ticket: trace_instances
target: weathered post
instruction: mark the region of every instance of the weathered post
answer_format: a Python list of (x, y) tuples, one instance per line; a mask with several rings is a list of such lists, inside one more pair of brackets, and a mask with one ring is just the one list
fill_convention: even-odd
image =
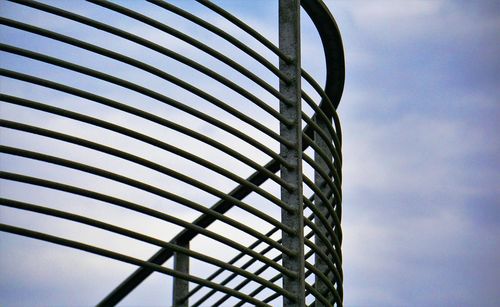
[[(188, 307), (188, 300), (189, 284), (187, 280), (182, 279), (174, 277), (173, 280), (173, 291), (172, 306), (177, 307)], [(189, 274), (189, 256), (183, 253), (175, 252), (174, 255), (174, 270), (182, 273)], [(185, 243), (180, 242), (179, 245), (185, 248), (189, 248), (189, 242)]]
[[(315, 281), (315, 286), (319, 293), (324, 293), (325, 298), (330, 302), (333, 300), (333, 293), (328, 288), (325, 282), (317, 275)], [(317, 171), (315, 173), (315, 185), (320, 188), (324, 195), (328, 195), (332, 192), (329, 187), (325, 178)], [(325, 154), (328, 159), (332, 162), (332, 155), (327, 145), (326, 141), (322, 138), (318, 132), (315, 132), (314, 137), (314, 141)], [(315, 256), (315, 266), (319, 271), (324, 273), (328, 277), (333, 276), (333, 272), (329, 271), (329, 268), (325, 261), (317, 253)], [(328, 219), (329, 223), (333, 220), (333, 216), (329, 216), (329, 211), (326, 204), (325, 204), (318, 195), (315, 195), (314, 201), (317, 208), (325, 217), (329, 217)], [(331, 122), (319, 116), (315, 116), (316, 124), (324, 131), (328, 131), (328, 125), (331, 126)], [(328, 169), (327, 162), (320, 156), (318, 152), (315, 152), (315, 161), (321, 169), (326, 170)], [(326, 254), (329, 253), (325, 242), (317, 236), (315, 238), (315, 245)], [(316, 218), (315, 221), (318, 228), (325, 236), (329, 236), (325, 226), (320, 219)], [(316, 300), (315, 305), (317, 307), (326, 307), (320, 300)], [(332, 141), (331, 137), (328, 135), (327, 141), (330, 142)]]
[(293, 124), (280, 123), (280, 135), (295, 145), (289, 147), (284, 144), (280, 145), (280, 154), (291, 167), (281, 166), (281, 177), (296, 188), (288, 190), (282, 186), (281, 193), (282, 200), (296, 210), (292, 211), (282, 210), (282, 222), (296, 231), (292, 235), (283, 231), (283, 245), (296, 253), (292, 256), (283, 254), (283, 265), (288, 269), (297, 273), (296, 277), (283, 276), (283, 285), (284, 289), (296, 295), (296, 299), (292, 300), (284, 297), (283, 306), (305, 306), (304, 256), (303, 215), (302, 168), (302, 135), (301, 110), (300, 42), (300, 0), (279, 0), (279, 48), (290, 60), (280, 60), (280, 69), (288, 78), (290, 82), (280, 81), (280, 93), (285, 97), (280, 102), (280, 113)]

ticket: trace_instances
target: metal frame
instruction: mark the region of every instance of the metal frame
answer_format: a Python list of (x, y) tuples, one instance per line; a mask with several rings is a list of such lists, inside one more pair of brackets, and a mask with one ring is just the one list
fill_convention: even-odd
[[(0, 144), (0, 150), (3, 154), (41, 161), (110, 179), (172, 201), (200, 212), (199, 217), (191, 223), (136, 203), (66, 184), (24, 174), (0, 171), (2, 179), (66, 192), (132, 210), (185, 228), (168, 242), (87, 217), (13, 199), (1, 198), (0, 205), (39, 213), (88, 225), (158, 246), (159, 250), (147, 261), (75, 241), (7, 224), (0, 224), (0, 231), (16, 234), (82, 250), (138, 266), (137, 270), (106, 296), (97, 306), (114, 306), (155, 271), (173, 276), (173, 306), (200, 306), (216, 293), (224, 293), (214, 305), (221, 305), (230, 297), (239, 299), (237, 306), (247, 303), (263, 307), (280, 296), (284, 306), (305, 306), (307, 297), (312, 295), (314, 306), (342, 306), (343, 294), (342, 284), (341, 225), (341, 129), (336, 110), (341, 98), (344, 82), (344, 55), (339, 31), (331, 14), (321, 0), (279, 0), (279, 48), (235, 16), (208, 0), (197, 0), (200, 4), (247, 33), (280, 58), (278, 67), (233, 36), (173, 4), (158, 0), (147, 0), (161, 9), (167, 10), (219, 36), (254, 59), (280, 80), (278, 90), (235, 60), (166, 24), (115, 3), (102, 0), (87, 0), (98, 6), (136, 20), (177, 38), (202, 51), (238, 72), (280, 101), (279, 112), (242, 86), (205, 66), (168, 48), (107, 24), (55, 7), (34, 1), (8, 0), (17, 4), (74, 21), (125, 39), (184, 64), (235, 91), (280, 122), (278, 134), (255, 119), (229, 105), (219, 98), (169, 73), (135, 59), (93, 44), (20, 21), (0, 17), (0, 24), (83, 49), (126, 64), (158, 77), (188, 91), (255, 128), (278, 143), (281, 149), (279, 153), (241, 131), (185, 103), (112, 75), (33, 51), (1, 43), (1, 51), (60, 67), (122, 87), (156, 100), (200, 119), (244, 141), (272, 159), (263, 166), (234, 149), (202, 133), (118, 101), (63, 84), (0, 67), (0, 75), (89, 100), (136, 116), (195, 139), (230, 156), (254, 169), (254, 174), (245, 179), (225, 168), (168, 143), (133, 130), (92, 117), (37, 101), (2, 93), (0, 98), (2, 102), (63, 117), (109, 130), (156, 147), (184, 158), (236, 182), (238, 186), (226, 194), (193, 177), (121, 150), (60, 132), (5, 119), (0, 120), (0, 127), (59, 140), (123, 159), (176, 179), (218, 197), (219, 201), (209, 208), (184, 197), (131, 178), (71, 160)], [(300, 5), (308, 14), (318, 30), (324, 49), (327, 77), (324, 89), (300, 65)], [(239, 253), (227, 262), (190, 249), (190, 242), (200, 235), (234, 248)], [(208, 228), (216, 220), (225, 223), (254, 237), (256, 241), (247, 247)], [(273, 226), (264, 234), (225, 214), (235, 206)], [(247, 203), (244, 199), (254, 192), (280, 208), (282, 216), (279, 220)], [(201, 277), (190, 274), (190, 257), (220, 267), (212, 275)], [(310, 84), (321, 98), (319, 104), (301, 88), (302, 79)], [(261, 187), (269, 178), (281, 188), (279, 197)], [(188, 299), (205, 287), (212, 289), (194, 303)], [(278, 273), (269, 279), (260, 275), (270, 267)], [(303, 172), (304, 164), (314, 169), (314, 178), (310, 178)], [(312, 116), (303, 112), (303, 101), (315, 112)], [(174, 256), (173, 268), (164, 267), (164, 263)], [(215, 281), (225, 271), (232, 273), (222, 281)], [(264, 298), (259, 297), (266, 288), (274, 293)], [(258, 284), (250, 290), (241, 290), (251, 282)], [(303, 185), (312, 191), (312, 195), (304, 196)], [(303, 152), (309, 148), (314, 151), (313, 158)], [(238, 285), (229, 285), (236, 277), (241, 279)], [(260, 267), (253, 272), (248, 269), (257, 263)], [(281, 232), (281, 239), (276, 240), (271, 237)], [(315, 280), (312, 284), (306, 281), (312, 274)], [(244, 264), (238, 264), (245, 256), (249, 258)], [(277, 250), (278, 256), (267, 256)], [(265, 247), (261, 250), (256, 249), (263, 243)], [(312, 213), (304, 216), (306, 210)]]

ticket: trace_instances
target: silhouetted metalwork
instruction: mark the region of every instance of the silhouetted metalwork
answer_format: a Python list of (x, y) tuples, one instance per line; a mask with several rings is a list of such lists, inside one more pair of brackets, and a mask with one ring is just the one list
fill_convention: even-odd
[[(27, 49), (4, 43), (0, 44), (1, 51), (57, 67), (99, 80), (144, 96), (187, 114), (249, 145), (255, 150), (268, 156), (269, 162), (263, 165), (238, 149), (190, 126), (133, 106), (122, 101), (101, 96), (98, 91), (90, 91), (11, 69), (1, 68), (0, 73), (4, 78), (21, 81), (33, 87), (43, 87), (71, 97), (77, 97), (132, 115), (206, 145), (236, 160), (255, 171), (245, 179), (230, 168), (162, 139), (100, 118), (13, 94), (1, 93), (0, 99), (3, 103), (17, 106), (104, 129), (186, 159), (237, 184), (231, 191), (225, 192), (199, 178), (130, 152), (43, 126), (24, 123), (20, 120), (0, 119), (1, 127), (78, 146), (150, 169), (207, 193), (219, 200), (211, 206), (203, 205), (170, 189), (161, 188), (128, 175), (81, 163), (68, 154), (63, 157), (2, 144), (0, 149), (3, 154), (42, 162), (105, 178), (174, 202), (200, 213), (193, 222), (132, 201), (34, 174), (1, 171), (2, 180), (64, 192), (134, 211), (182, 228), (180, 232), (166, 241), (114, 224), (42, 205), (4, 197), (0, 199), (2, 206), (33, 212), (83, 224), (157, 246), (159, 251), (146, 260), (74, 240), (12, 225), (7, 221), (0, 225), (1, 231), (50, 242), (99, 255), (137, 266), (136, 270), (99, 302), (98, 306), (114, 306), (154, 272), (172, 276), (172, 305), (177, 306), (223, 305), (233, 298), (232, 304), (239, 306), (247, 303), (258, 306), (282, 304), (286, 306), (341, 306), (343, 297), (342, 283), (341, 224), (341, 130), (336, 110), (342, 94), (344, 79), (344, 57), (340, 34), (333, 18), (321, 0), (279, 0), (279, 47), (244, 22), (209, 0), (197, 0), (205, 9), (244, 32), (274, 54), (275, 59), (268, 59), (236, 37), (202, 18), (168, 2), (157, 0), (148, 0), (156, 9), (168, 11), (215, 35), (235, 47), (272, 73), (279, 82), (279, 89), (266, 81), (252, 68), (245, 67), (235, 59), (168, 24), (113, 2), (101, 0), (87, 0), (92, 4), (151, 27), (175, 38), (231, 68), (267, 94), (279, 101), (279, 108), (257, 95), (254, 91), (197, 60), (174, 50), (165, 45), (71, 11), (34, 1), (9, 0), (23, 7), (75, 22), (136, 44), (148, 50), (183, 64), (221, 85), (230, 89), (279, 122), (278, 131), (220, 97), (165, 70), (120, 52), (19, 20), (0, 17), (3, 26), (61, 43), (131, 66), (180, 88), (254, 128), (277, 144), (279, 152), (250, 134), (199, 108), (148, 87), (81, 64), (48, 55), (36, 49)], [(322, 43), (326, 66), (326, 84), (323, 89), (301, 66), (300, 29), (300, 5), (316, 27)], [(213, 254), (211, 249), (196, 251), (191, 244), (194, 238), (211, 239), (234, 250), (233, 258), (223, 259)], [(210, 226), (215, 222), (221, 222), (254, 238), (254, 242), (247, 246)], [(271, 228), (264, 232), (243, 220), (227, 214), (232, 208), (238, 208)], [(217, 267), (211, 274), (200, 276), (191, 271), (190, 258)], [(280, 214), (276, 215), (245, 200), (252, 195), (257, 195), (279, 209)], [(302, 88), (302, 80), (315, 90), (320, 102)], [(269, 189), (264, 184), (270, 181), (279, 187), (277, 194)], [(303, 172), (306, 166), (311, 168), (313, 177)], [(163, 265), (173, 257), (173, 266)], [(312, 111), (306, 112), (303, 103)]]

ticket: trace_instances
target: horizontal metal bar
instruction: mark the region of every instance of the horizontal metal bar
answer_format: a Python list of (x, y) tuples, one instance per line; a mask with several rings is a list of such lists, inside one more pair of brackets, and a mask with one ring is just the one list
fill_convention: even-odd
[(289, 63), (293, 61), (290, 57), (286, 55), (275, 45), (268, 40), (258, 32), (248, 25), (239, 19), (223, 9), (211, 1), (205, 0), (196, 0), (200, 3), (215, 12), (229, 21), (253, 37), (265, 46), (270, 50), (274, 52), (277, 56)]
[[(242, 281), (235, 287), (232, 289), (239, 290), (246, 286), (250, 281), (249, 279), (246, 279)], [(231, 297), (227, 295), (225, 295), (225, 296), (217, 301), (214, 305), (215, 306), (222, 306), (223, 302), (224, 302)], [(267, 267), (270, 267), (266, 265), (262, 265), (258, 270), (254, 271), (254, 274), (259, 275), (269, 268)], [(278, 262), (281, 258), (282, 260), (282, 255), (279, 255), (272, 259)], [(313, 235), (312, 233), (308, 233), (305, 237), (307, 239), (312, 237)], [(307, 253), (305, 256), (305, 260), (307, 259), (308, 255)], [(259, 286), (259, 288), (264, 288), (261, 286)]]
[(328, 209), (328, 211), (333, 218), (335, 227), (340, 225), (340, 217), (337, 216), (337, 212), (335, 212), (334, 207), (330, 202), (325, 194), (320, 188), (316, 186), (314, 182), (306, 176), (304, 176), (303, 181), (321, 200), (323, 205)]
[[(170, 125), (170, 122), (157, 116), (139, 110), (131, 107), (127, 107), (121, 103), (94, 94), (71, 87), (47, 80), (24, 74), (0, 68), (0, 75), (39, 85), (97, 102), (98, 103), (116, 108), (152, 121), (169, 128), (180, 128), (180, 125)], [(203, 159), (173, 146), (158, 141), (150, 137), (122, 127), (117, 125), (113, 125), (99, 120), (91, 119), (87, 116), (72, 112), (72, 116), (89, 120), (92, 125), (96, 125), (143, 141), (172, 152), (183, 157), (189, 156), (188, 159), (220, 173), (229, 178), (235, 181), (242, 180), (241, 177), (235, 175), (218, 166)], [(219, 147), (219, 149), (255, 169), (261, 171), (276, 182), (288, 189), (293, 189), (293, 186), (285, 182), (273, 173), (247, 157), (230, 148), (202, 135), (190, 133), (190, 136), (199, 136), (201, 141), (206, 143), (210, 142), (210, 145)], [(189, 129), (184, 129), (178, 132), (184, 132), (189, 133)], [(69, 111), (63, 110), (67, 115)], [(2, 96), (7, 98), (7, 95)]]
[[(211, 307), (223, 306), (224, 302), (232, 296), (228, 295), (224, 295), (224, 296), (211, 305), (213, 306)], [(249, 283), (251, 281), (247, 278), (246, 278), (243, 283), (242, 283), (235, 287), (233, 289), (237, 291), (242, 289), (245, 285)], [(198, 307), (202, 306), (203, 302), (209, 297), (204, 298), (206, 299), (202, 298), (196, 302), (197, 303), (192, 306), (194, 307)], [(253, 273), (258, 276), (260, 274), (269, 267), (265, 265), (258, 270)], [(278, 261), (283, 258), (281, 257), (283, 256), (279, 255), (271, 259), (274, 261)], [(290, 297), (286, 297), (289, 299), (293, 300), (296, 296), (295, 294)], [(214, 293), (209, 292), (210, 296)]]
[(0, 231), (6, 232), (45, 241), (95, 254), (127, 263), (142, 267), (146, 267), (157, 272), (183, 279), (199, 284), (203, 284), (208, 287), (216, 289), (221, 292), (228, 293), (245, 301), (256, 305), (257, 306), (269, 306), (252, 297), (231, 289), (195, 276), (182, 273), (162, 266), (125, 255), (93, 246), (79, 242), (61, 238), (47, 234), (26, 229), (4, 224), (0, 224)]
[[(320, 96), (322, 98), (322, 102), (325, 110), (323, 112), (326, 114), (324, 115), (328, 114), (333, 117), (334, 124), (335, 123), (340, 123), (337, 112), (336, 113), (336, 108), (333, 103), (324, 90), (316, 81), (310, 74), (303, 70), (301, 72), (301, 76), (311, 85)], [(340, 131), (336, 130), (338, 136), (341, 137)]]
[[(343, 88), (345, 71), (344, 66), (344, 56), (339, 32), (333, 19), (323, 4), (315, 1), (306, 0), (302, 0), (302, 5), (308, 14), (310, 15), (318, 29), (324, 46), (327, 65), (327, 86), (325, 90), (325, 95), (329, 98), (330, 102), (334, 102), (336, 107), (339, 103)], [(112, 292), (108, 297), (108, 301), (114, 304), (119, 301), (125, 296), (149, 275), (151, 271), (140, 268)], [(171, 256), (161, 250), (150, 259), (155, 259), (163, 263)], [(274, 159), (266, 164), (266, 168), (274, 172), (279, 171), (279, 165)], [(240, 193), (246, 195), (247, 188), (241, 185), (232, 190), (235, 193)], [(331, 114), (334, 118), (337, 134), (341, 133), (340, 126), (336, 113)], [(262, 173), (256, 172), (251, 177), (262, 182), (266, 180)], [(325, 111), (327, 115), (334, 110), (327, 108), (325, 99), (320, 105), (320, 108)], [(313, 132), (311, 128), (306, 126), (303, 131), (308, 136), (313, 137)], [(187, 231), (181, 233), (189, 238), (193, 238), (197, 234)], [(305, 149), (310, 145), (304, 142), (303, 149)], [(201, 216), (200, 221), (207, 219), (207, 216)], [(210, 5), (210, 1), (202, 1)], [(227, 206), (225, 210), (230, 209)], [(341, 144), (341, 138), (339, 140)]]
[[(322, 272), (319, 270), (313, 265), (306, 261), (305, 268), (311, 271), (324, 282), (333, 294), (339, 298), (341, 298), (340, 297), (336, 290), (335, 286), (325, 274), (326, 273)], [(306, 245), (310, 247), (314, 252), (317, 255), (321, 255), (321, 256), (324, 260), (329, 258), (317, 248), (311, 241), (307, 240)], [(337, 279), (336, 282), (342, 282), (342, 280)]]
[[(340, 146), (332, 144), (331, 138), (327, 134), (316, 122), (318, 120), (317, 113), (311, 118), (304, 112), (302, 112), (302, 119), (317, 133), (318, 133), (321, 138), (325, 143), (329, 150), (332, 154), (335, 162), (337, 162), (339, 169), (342, 165), (342, 158)], [(330, 134), (334, 140), (336, 137), (335, 133), (332, 135)], [(332, 127), (329, 123), (326, 127)], [(321, 121), (325, 119), (319, 119)], [(317, 108), (320, 110), (322, 109)]]
[[(31, 58), (81, 73), (128, 89), (139, 93), (176, 108), (201, 119), (239, 138), (270, 156), (279, 160), (284, 163), (277, 153), (273, 151), (263, 144), (235, 128), (206, 114), (159, 93), (138, 85), (116, 77), (85, 67), (42, 54), (8, 45), (0, 44), (0, 50)], [(212, 96), (199, 90), (195, 87), (168, 74), (156, 68), (114, 52), (109, 52), (116, 59), (125, 62), (130, 61), (135, 66), (152, 73), (168, 81), (174, 82), (202, 98), (224, 110), (241, 120), (253, 126), (270, 137), (287, 146), (292, 147), (293, 143), (283, 138), (264, 125), (238, 111)], [(0, 24), (2, 19), (0, 17)]]
[[(225, 271), (220, 269), (208, 276), (206, 280), (212, 280)], [(230, 260), (228, 263), (233, 264), (244, 256), (244, 254), (240, 253)], [(192, 290), (190, 291), (185, 299), (191, 296), (200, 290), (203, 286), (197, 286)], [(252, 258), (245, 262), (240, 268), (245, 268), (249, 266), (256, 261)], [(257, 240), (248, 247), (253, 249), (263, 242), (261, 240)], [(231, 275), (222, 281), (221, 284), (225, 284), (233, 280), (235, 276)], [(275, 227), (269, 231), (266, 235), (270, 236), (279, 230)], [(267, 247), (259, 253), (264, 254), (271, 250)], [(311, 219), (315, 216), (310, 214), (309, 219)], [(313, 196), (309, 199), (311, 200), (315, 197)], [(278, 242), (282, 242), (279, 239)], [(214, 293), (210, 294), (211, 296)], [(212, 291), (208, 292), (211, 293)]]
[[(33, 101), (12, 96), (6, 95), (0, 93), (0, 100), (19, 105), (51, 113), (81, 121), (92, 124), (93, 123), (103, 123), (103, 121), (100, 121), (94, 118), (51, 106)], [(236, 204), (241, 205), (241, 208), (247, 208), (247, 212), (249, 210), (253, 212), (253, 214), (257, 215), (262, 214), (258, 210), (254, 209), (246, 204), (237, 199), (234, 198), (230, 199), (236, 201)], [(278, 205), (282, 205), (281, 201)], [(217, 195), (220, 196), (221, 192)], [(187, 178), (185, 175), (183, 178)], [(215, 191), (212, 188), (211, 191)]]
[[(209, 291), (208, 293), (203, 296), (204, 297), (199, 298), (197, 302), (193, 304), (193, 307), (197, 306), (201, 306), (201, 304), (214, 294), (215, 294), (215, 291)], [(239, 275), (233, 273), (220, 282), (218, 284), (225, 285)], [(256, 262), (256, 258), (251, 258), (239, 268), (244, 269), (248, 268), (251, 265)], [(259, 252), (263, 256), (273, 249), (268, 246)], [(277, 262), (281, 259), (281, 255), (279, 258), (273, 258), (272, 260)], [(281, 243), (281, 239), (276, 242)], [(220, 305), (220, 303), (215, 303), (215, 305)], [(258, 275), (257, 271), (255, 274)]]
[[(256, 297), (258, 293), (259, 293), (266, 288), (265, 287), (259, 286), (259, 287), (253, 290), (249, 295), (253, 297)], [(281, 274), (277, 274), (268, 280), (271, 282), (275, 282), (283, 277), (282, 276)], [(305, 260), (306, 260), (311, 257), (314, 253), (311, 251), (309, 251), (309, 252), (305, 254)], [(237, 307), (242, 306), (245, 302), (246, 301), (244, 301), (242, 300), (233, 306)], [(305, 277), (307, 277), (307, 273), (309, 272), (306, 272)]]
[(149, 2), (172, 12), (198, 25), (222, 38), (230, 43), (254, 59), (274, 73), (278, 77), (282, 80), (289, 82), (288, 78), (275, 66), (271, 63), (265, 58), (255, 51), (237, 39), (221, 29), (202, 19), (174, 5), (164, 1), (154, 0), (146, 0)]
[(315, 298), (316, 299), (320, 301), (325, 305), (323, 306), (332, 306), (330, 302), (318, 291), (312, 286), (306, 283), (305, 285), (305, 289), (312, 293)]
[[(130, 178), (101, 169), (73, 161), (35, 152), (6, 146), (0, 145), (0, 152), (45, 162), (74, 169), (105, 178), (145, 191), (175, 202), (189, 208), (212, 216), (218, 220), (246, 233), (262, 240), (266, 243), (286, 254), (294, 254), (294, 253), (263, 234), (244, 224), (190, 200), (173, 193), (167, 191)], [(279, 222), (273, 219), (269, 216), (258, 210), (259, 217), (276, 227), (280, 228), (286, 228)], [(245, 206), (241, 208), (245, 210)]]
[[(340, 250), (341, 246), (339, 238), (337, 238), (337, 235), (333, 230), (330, 224), (327, 219), (309, 199), (305, 198), (304, 197), (304, 202), (317, 218), (319, 219), (330, 236), (332, 238), (335, 249)], [(336, 255), (339, 259), (341, 263), (341, 254), (333, 254)]]
[[(183, 302), (196, 293), (201, 289), (202, 289), (202, 286), (198, 285), (188, 292), (187, 296), (182, 299)], [(208, 280), (212, 280), (214, 279), (222, 273), (225, 271), (223, 269), (219, 269), (213, 273), (206, 278)], [(234, 264), (235, 263), (243, 257), (246, 256), (242, 253), (240, 253), (234, 257), (229, 261), (226, 263), (230, 264)], [(254, 249), (263, 242), (260, 240), (256, 240), (256, 241), (247, 247), (250, 249)], [(265, 235), (269, 237), (275, 233), (279, 230), (279, 229), (275, 227), (265, 234)], [(241, 266), (241, 268), (245, 267), (246, 266), (247, 267), (251, 264), (247, 265), (249, 262), (253, 263), (255, 258), (251, 258), (248, 262)], [(267, 247), (265, 253), (264, 250), (260, 252), (263, 256), (266, 252), (267, 254)], [(280, 243), (280, 240), (276, 241)]]
[[(159, 172), (198, 188), (233, 204), (243, 204), (242, 201), (210, 186), (190, 177), (176, 171), (153, 162), (120, 150), (116, 149), (100, 144), (72, 136), (52, 131), (37, 127), (9, 121), (4, 120), (0, 120), (0, 126), (21, 131), (32, 133), (85, 147), (86, 148), (93, 149), (113, 156), (118, 157), (137, 164)], [(267, 192), (266, 193), (273, 197), (273, 195)], [(2, 96), (0, 93), (0, 100), (2, 100)]]
[(325, 181), (324, 181), (326, 185), (327, 185), (332, 189), (334, 196), (338, 199), (339, 203), (341, 202), (342, 198), (340, 191), (341, 190), (339, 181), (333, 181), (331, 177), (321, 168), (319, 164), (306, 154), (303, 155), (303, 160), (308, 164), (314, 169), (314, 171), (318, 172)]
[[(64, 184), (33, 177), (8, 172), (0, 171), (0, 178), (39, 186), (51, 189), (62, 191), (98, 200), (129, 209), (166, 221), (197, 232), (231, 247), (237, 250), (245, 252), (249, 256), (257, 258), (262, 262), (267, 264), (284, 274), (293, 276), (294, 272), (289, 271), (284, 268), (280, 264), (276, 263), (252, 250), (240, 244), (229, 239), (225, 236), (209, 231), (204, 228), (199, 226), (149, 208), (120, 199), (99, 193)], [(177, 242), (173, 240), (170, 242)]]
[[(172, 243), (167, 242), (127, 229), (82, 216), (63, 211), (28, 203), (2, 198), (0, 198), (0, 205), (38, 213), (73, 221), (125, 236), (143, 242), (159, 246), (188, 256), (232, 272), (238, 275), (252, 280), (282, 295), (293, 297), (293, 294), (287, 292), (281, 288), (257, 275), (238, 267), (200, 253), (188, 248), (183, 247)], [(220, 283), (220, 285), (225, 285)]]
[(308, 143), (311, 148), (318, 154), (325, 163), (325, 164), (334, 177), (334, 178), (337, 182), (341, 182), (341, 178), (339, 174), (341, 173), (341, 166), (337, 163), (336, 165), (334, 160), (332, 163), (331, 157), (329, 160), (329, 157), (327, 153), (315, 143), (313, 139), (307, 135), (303, 135), (303, 139), (305, 143)]
[[(36, 2), (32, 3), (21, 3), (59, 16), (67, 18), (109, 33), (133, 42), (171, 58), (200, 72), (226, 86), (247, 99), (280, 121), (287, 121), (277, 111), (264, 102), (259, 98), (235, 83), (205, 66), (174, 51), (133, 34), (100, 22), (69, 12), (60, 9)], [(75, 45), (75, 42), (82, 42), (72, 38), (59, 34), (59, 36), (52, 38), (75, 46), (81, 48), (104, 55), (94, 50), (87, 49), (80, 44)], [(31, 25), (23, 24), (27, 27), (37, 28)]]
[[(326, 260), (326, 262), (331, 262), (331, 266), (329, 267), (332, 271), (338, 280), (343, 281), (343, 278), (341, 264), (340, 250), (336, 250), (334, 246), (330, 242), (326, 236), (321, 231), (317, 225), (313, 222), (311, 218), (304, 217), (304, 221), (305, 225), (309, 227), (317, 238), (321, 240), (327, 248), (325, 255), (326, 256), (328, 252), (334, 259), (335, 263), (330, 259)], [(320, 248), (317, 245), (316, 248)]]
[(151, 26), (161, 31), (169, 34), (199, 49), (227, 65), (245, 76), (279, 99), (283, 98), (281, 94), (274, 88), (256, 75), (233, 60), (212, 48), (191, 37), (164, 24), (158, 21), (114, 3), (108, 1), (96, 0), (87, 0), (87, 1), (122, 14)]
[[(338, 213), (335, 209), (333, 205), (329, 202), (328, 197), (306, 176), (304, 176), (304, 182), (308, 187), (312, 189), (316, 196), (318, 196), (322, 203), (326, 208), (332, 217), (333, 219), (333, 227), (335, 227), (335, 231), (340, 229), (340, 217), (337, 215)], [(335, 237), (338, 239), (338, 246), (342, 240), (342, 238), (341, 233), (340, 233), (336, 231), (336, 235)], [(339, 203), (337, 202), (337, 204), (341, 204)], [(316, 208), (316, 205), (312, 205), (315, 206)]]
[[(328, 123), (332, 123), (333, 118), (326, 115), (326, 114), (313, 100), (303, 89), (301, 95), (302, 99), (313, 109), (314, 113), (311, 119), (316, 122), (317, 121), (324, 121)], [(334, 142), (335, 148), (341, 148), (340, 140), (337, 132), (331, 124), (326, 126), (328, 130), (329, 134), (333, 139), (327, 142), (329, 143), (332, 141)], [(302, 115), (305, 115), (304, 111)], [(327, 138), (326, 137), (325, 142)], [(326, 131), (325, 134), (326, 136)]]
[[(23, 131), (33, 132), (37, 132), (42, 135), (47, 135), (46, 131), (45, 133), (40, 133), (40, 130), (44, 131), (42, 129), (25, 125), (12, 123), (8, 121), (0, 121), (1, 126), (12, 128), (17, 128)], [(58, 137), (58, 139), (62, 139), (68, 141), (68, 139), (63, 139), (65, 138)], [(75, 143), (73, 139), (71, 137), (69, 140), (74, 142)], [(30, 127), (35, 130), (36, 131), (31, 131)], [(54, 137), (54, 136), (49, 134), (48, 136), (50, 137)], [(270, 236), (270, 234), (266, 234), (266, 236)], [(252, 249), (252, 245), (248, 248)], [(241, 255), (241, 256), (245, 255), (244, 253), (239, 255)], [(274, 229), (277, 231), (277, 228)], [(22, 127), (17, 127), (20, 126)]]
[[(37, 127), (14, 122), (5, 120), (0, 120), (0, 127), (4, 127), (35, 134), (71, 143), (113, 155), (139, 164), (174, 177), (176, 177), (176, 172), (165, 167), (156, 164), (152, 162), (106, 146), (68, 135)], [(220, 202), (228, 202), (233, 204), (233, 199), (240, 202), (240, 199), (224, 193), (223, 199)], [(255, 192), (259, 193), (260, 188), (248, 182), (248, 187), (253, 186), (256, 188)], [(182, 180), (183, 175), (179, 173), (179, 180)], [(205, 190), (209, 193), (212, 189), (210, 188)], [(186, 182), (189, 181), (189, 177), (187, 177)], [(204, 190), (204, 185), (202, 187)]]

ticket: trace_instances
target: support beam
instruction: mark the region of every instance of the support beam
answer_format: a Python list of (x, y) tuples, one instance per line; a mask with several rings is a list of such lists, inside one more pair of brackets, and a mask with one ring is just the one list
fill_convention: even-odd
[(285, 290), (296, 294), (295, 300), (283, 298), (283, 306), (305, 306), (304, 245), (302, 174), (302, 136), (301, 103), (300, 50), (300, 0), (279, 0), (279, 48), (291, 61), (287, 62), (282, 59), (280, 61), (280, 69), (291, 82), (287, 84), (283, 81), (280, 82), (280, 93), (286, 98), (280, 102), (280, 113), (293, 124), (288, 126), (282, 123), (280, 125), (280, 135), (293, 143), (293, 148), (282, 144), (280, 148), (280, 154), (293, 168), (288, 168), (281, 166), (281, 177), (296, 188), (292, 190), (281, 188), (281, 199), (294, 209), (293, 213), (282, 209), (282, 222), (289, 227), (297, 231), (293, 234), (283, 233), (283, 245), (287, 248), (294, 251), (295, 255), (291, 256), (283, 255), (283, 265), (288, 269), (297, 273), (296, 277), (283, 276), (283, 286)]
[[(315, 283), (316, 290), (320, 293), (325, 293), (325, 297), (329, 302), (333, 302), (334, 298), (326, 283), (318, 276), (316, 276)], [(320, 272), (324, 272), (328, 277), (334, 278), (333, 272), (329, 272), (329, 268), (325, 261), (317, 254), (315, 254), (315, 266)], [(329, 195), (330, 188), (326, 183), (325, 178), (319, 173), (315, 171), (315, 185), (319, 187), (325, 195)], [(314, 137), (314, 141), (318, 146), (318, 147), (324, 151), (329, 159), (332, 160), (332, 155), (324, 139), (315, 131)], [(324, 216), (329, 217), (327, 221), (331, 222), (333, 218), (329, 214), (329, 212), (326, 206), (318, 195), (315, 195), (314, 202), (318, 209)], [(318, 126), (325, 131), (328, 131), (328, 125), (331, 125), (331, 121), (327, 121), (317, 115), (315, 119)], [(326, 254), (330, 254), (325, 244), (317, 235), (315, 238), (315, 245)], [(327, 164), (321, 156), (316, 151), (314, 157), (316, 163), (323, 169), (328, 169)], [(316, 216), (315, 221), (316, 225), (323, 234), (328, 237), (328, 232), (324, 224)], [(315, 307), (328, 307), (319, 300), (315, 300)], [(327, 141), (332, 142), (331, 136)]]
[[(172, 307), (188, 307), (188, 301), (187, 297), (189, 290), (189, 282), (183, 279), (173, 277), (173, 290)], [(189, 274), (189, 256), (178, 252), (174, 252), (174, 270), (187, 274)], [(179, 242), (178, 245), (185, 248), (189, 248), (189, 242)]]

